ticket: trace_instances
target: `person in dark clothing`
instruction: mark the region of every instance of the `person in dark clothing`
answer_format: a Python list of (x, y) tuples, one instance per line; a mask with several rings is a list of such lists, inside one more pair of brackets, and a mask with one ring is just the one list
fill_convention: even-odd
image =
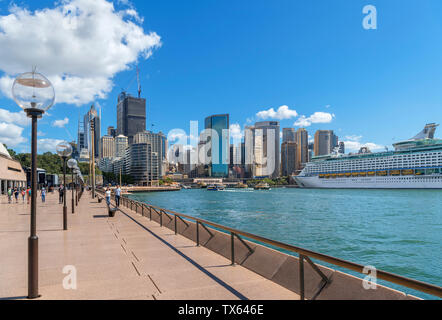
[(64, 186), (62, 185), (60, 185), (59, 190), (59, 204), (62, 204), (63, 202)]

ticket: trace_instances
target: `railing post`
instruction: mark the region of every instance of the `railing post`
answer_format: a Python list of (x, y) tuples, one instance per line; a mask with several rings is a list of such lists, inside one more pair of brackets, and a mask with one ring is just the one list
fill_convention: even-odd
[(175, 214), (174, 216), (174, 224), (175, 236), (177, 233), (177, 218)]
[(299, 265), (300, 289), (300, 300), (305, 300), (304, 283), (304, 256), (300, 254), (299, 257)]
[(234, 234), (235, 233), (231, 232), (231, 265), (235, 265), (235, 261), (234, 248)]
[(152, 219), (152, 209), (149, 205), (149, 212), (150, 222)]
[(199, 243), (199, 221), (196, 221), (196, 240), (197, 246), (201, 245)]
[(142, 215), (144, 218), (144, 209), (145, 207), (143, 203), (142, 208)]
[(162, 217), (163, 215), (161, 209), (160, 211), (160, 225), (162, 228)]

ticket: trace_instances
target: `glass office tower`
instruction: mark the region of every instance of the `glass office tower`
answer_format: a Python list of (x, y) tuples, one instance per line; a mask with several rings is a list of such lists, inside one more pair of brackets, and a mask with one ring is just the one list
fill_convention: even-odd
[(218, 115), (213, 115), (205, 118), (205, 129), (212, 129), (214, 132), (207, 137), (207, 142), (211, 144), (210, 152), (212, 157), (211, 165), (210, 163), (209, 167), (210, 169), (209, 173), (211, 177), (228, 177), (229, 153), (229, 114), (222, 114)]

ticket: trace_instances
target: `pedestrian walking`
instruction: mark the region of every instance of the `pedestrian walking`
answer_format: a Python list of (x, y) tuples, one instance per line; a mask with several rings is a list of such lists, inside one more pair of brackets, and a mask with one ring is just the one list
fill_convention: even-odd
[(107, 205), (109, 206), (110, 205), (111, 191), (109, 187), (108, 186), (105, 193), (106, 201)]
[(116, 205), (118, 208), (120, 203), (121, 189), (119, 185), (118, 184), (115, 190), (115, 197)]
[(8, 188), (8, 203), (11, 203), (12, 199), (12, 189), (10, 188)]
[(41, 196), (43, 204), (45, 201), (46, 194), (46, 190), (45, 187), (42, 187), (41, 192)]
[(63, 199), (64, 187), (63, 185), (60, 185), (59, 190), (59, 204), (62, 204), (63, 203)]
[(25, 203), (25, 194), (26, 196), (25, 188), (21, 188), (22, 202)]
[(14, 196), (16, 200), (16, 203), (18, 203), (19, 191), (17, 187), (15, 188), (14, 189)]
[(27, 192), (27, 204), (29, 204), (31, 199), (31, 189), (32, 188), (28, 187)]

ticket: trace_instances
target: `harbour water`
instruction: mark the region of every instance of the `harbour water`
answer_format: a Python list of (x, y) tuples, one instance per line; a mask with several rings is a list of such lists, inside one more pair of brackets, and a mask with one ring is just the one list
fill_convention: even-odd
[[(407, 277), (442, 286), (442, 280), (442, 191), (434, 190), (374, 190), (352, 189), (304, 189), (276, 188), (268, 191), (263, 191), (244, 189), (227, 189), (223, 191), (208, 191), (204, 189), (183, 190), (176, 192), (139, 193), (130, 195), (130, 198), (252, 233), (354, 262), (371, 266)], [(392, 284), (379, 281), (377, 282), (423, 298), (436, 299), (434, 297)], [(363, 275), (332, 267), (362, 277)]]

